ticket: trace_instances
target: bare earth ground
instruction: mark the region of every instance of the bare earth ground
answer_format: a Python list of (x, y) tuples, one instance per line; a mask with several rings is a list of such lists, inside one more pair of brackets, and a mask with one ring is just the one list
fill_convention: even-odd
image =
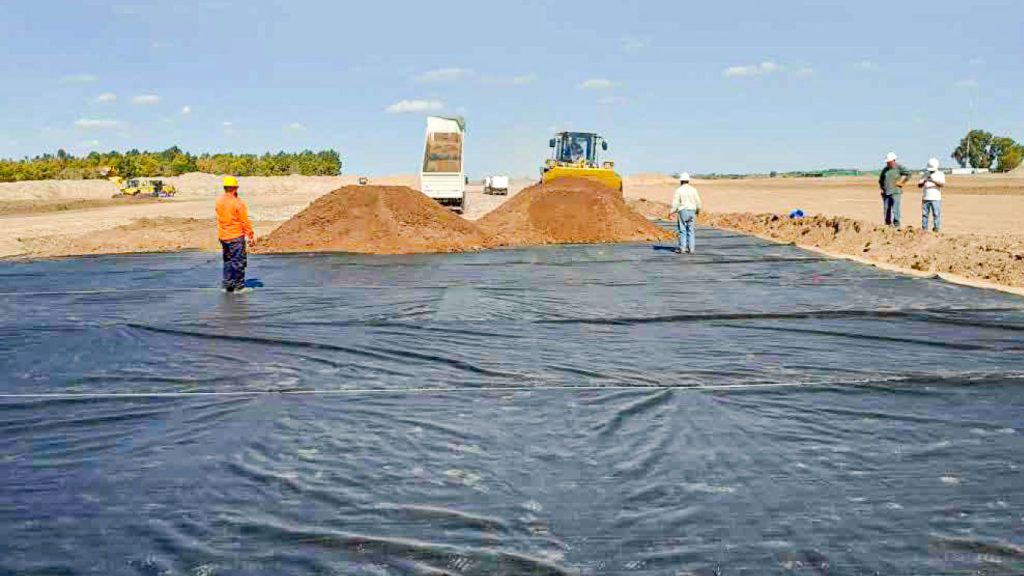
[[(178, 193), (173, 199), (162, 199), (156, 203), (135, 200), (110, 202), (117, 189), (112, 183), (97, 180), (0, 183), (0, 206), (17, 204), (17, 214), (5, 214), (0, 207), (0, 257), (41, 257), (105, 253), (105, 246), (118, 245), (118, 252), (151, 251), (178, 244), (186, 248), (216, 247), (212, 226), (204, 235), (199, 228), (181, 228), (179, 219), (212, 220), (214, 201), (220, 192), (220, 176), (194, 173), (166, 179), (177, 187)], [(257, 233), (265, 234), (322, 195), (340, 187), (357, 183), (358, 176), (324, 177), (287, 176), (267, 178), (241, 178), (241, 196), (247, 203), (252, 219), (263, 226), (257, 226)], [(414, 175), (370, 179), (373, 184), (417, 185)], [(155, 219), (147, 224), (146, 235), (131, 225), (142, 218)], [(77, 202), (80, 209), (60, 210), (60, 202)], [(99, 236), (94, 234), (127, 226), (120, 237), (118, 231)], [(82, 238), (82, 242), (70, 242), (70, 238)]]
[[(903, 230), (897, 231), (880, 225), (881, 205), (875, 178), (722, 180), (697, 182), (705, 207), (702, 223), (861, 260), (922, 273), (953, 275), (952, 280), (975, 280), (1019, 288), (1024, 287), (1024, 174), (951, 177), (943, 198), (943, 231), (939, 234), (921, 232), (921, 194), (916, 187), (908, 184), (903, 195)], [(632, 208), (650, 217), (665, 218), (676, 182), (661, 176), (639, 176), (626, 179), (626, 197)], [(786, 216), (796, 207), (809, 217), (793, 221)]]
[[(693, 182), (701, 194), (708, 212), (787, 214), (798, 207), (808, 215), (840, 216), (872, 223), (881, 223), (882, 207), (876, 177), (861, 177), (780, 179), (720, 180)], [(975, 176), (951, 176), (943, 195), (943, 231), (947, 233), (990, 234), (1012, 233), (1024, 234), (1024, 175), (979, 175)], [(656, 176), (626, 177), (625, 194), (627, 200), (641, 198), (668, 203), (676, 186), (674, 180)], [(903, 226), (920, 226), (921, 193), (913, 180), (904, 190), (902, 205)]]
[[(945, 271), (1022, 287), (1024, 273), (1024, 174), (950, 177), (943, 199), (943, 231), (940, 238), (909, 232), (894, 233), (876, 228), (882, 215), (875, 177), (725, 180), (694, 182), (701, 192), (710, 221), (717, 225), (784, 241), (923, 271)], [(214, 201), (219, 192), (219, 177), (206, 174), (187, 174), (170, 180), (180, 189), (176, 198), (157, 202), (112, 200), (114, 185), (103, 181), (55, 181), (0, 184), (0, 257), (43, 257), (82, 254), (190, 249), (217, 250), (211, 216)], [(268, 178), (241, 178), (241, 196), (247, 203), (260, 235), (265, 235), (326, 192), (357, 182), (357, 176), (329, 177), (292, 176)], [(657, 175), (638, 175), (625, 178), (625, 197), (635, 209), (650, 218), (663, 217), (676, 184), (671, 178)], [(496, 208), (532, 182), (515, 181), (509, 196), (483, 195), (480, 185), (468, 187), (466, 219), (476, 220)], [(910, 183), (903, 194), (903, 223), (906, 228), (920, 226), (920, 191)], [(784, 215), (799, 207), (809, 216), (839, 217), (860, 222), (860, 231), (850, 234), (854, 224), (840, 219), (840, 231), (833, 233), (834, 221), (810, 218), (797, 225), (787, 220), (754, 216), (760, 214)], [(371, 184), (418, 186), (416, 176), (371, 177)]]

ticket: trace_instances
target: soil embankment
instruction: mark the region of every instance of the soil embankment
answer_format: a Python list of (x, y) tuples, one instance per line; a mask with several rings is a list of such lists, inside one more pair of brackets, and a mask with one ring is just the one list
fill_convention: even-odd
[(477, 221), (483, 230), (490, 233), (504, 245), (517, 246), (552, 244), (635, 242), (664, 240), (671, 237), (670, 233), (649, 222), (645, 217), (630, 209), (618, 191), (588, 180), (567, 178), (526, 188), (490, 213)]
[(702, 220), (702, 224), (748, 233), (795, 244), (926, 273), (945, 273), (1015, 287), (1024, 287), (1024, 237), (1009, 234), (990, 236), (925, 232), (916, 228), (893, 229), (847, 218), (817, 216), (795, 219), (769, 214), (707, 214)]
[(258, 252), (296, 252), (325, 251), (389, 254), (474, 251), (493, 246), (494, 240), (472, 223), (461, 218), (419, 192), (403, 186), (346, 186), (323, 196), (275, 230), (258, 248)]

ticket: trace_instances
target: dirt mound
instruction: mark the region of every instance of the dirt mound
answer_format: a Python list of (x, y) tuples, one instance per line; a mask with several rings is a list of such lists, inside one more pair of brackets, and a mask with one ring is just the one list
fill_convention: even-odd
[(673, 235), (658, 227), (628, 207), (619, 192), (590, 180), (567, 178), (544, 184), (535, 185), (525, 189), (493, 211), (477, 221), (484, 232), (489, 232), (506, 245), (532, 245), (566, 243), (603, 243), (665, 240)]
[(892, 229), (846, 218), (817, 216), (795, 219), (769, 214), (708, 214), (704, 221), (712, 226), (757, 234), (779, 240), (822, 249), (830, 252), (846, 254), (929, 273), (944, 272), (1016, 287), (1024, 287), (1024, 238), (1019, 235), (983, 236), (925, 232), (917, 228)]
[(477, 250), (495, 245), (492, 239), (474, 224), (461, 218), (419, 192), (405, 186), (345, 186), (321, 197), (304, 210), (277, 228), (256, 250), (263, 252), (331, 251), (388, 254), (454, 252)]

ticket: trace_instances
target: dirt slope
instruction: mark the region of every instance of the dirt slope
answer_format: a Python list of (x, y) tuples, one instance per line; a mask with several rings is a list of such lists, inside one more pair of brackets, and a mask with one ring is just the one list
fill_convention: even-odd
[(892, 229), (846, 218), (816, 216), (795, 220), (772, 214), (708, 214), (702, 220), (702, 224), (765, 236), (775, 239), (868, 259), (925, 272), (944, 272), (1016, 287), (1024, 287), (1024, 237), (1016, 235), (989, 236), (924, 232), (917, 228)]
[(672, 236), (627, 206), (620, 193), (602, 185), (588, 180), (567, 178), (527, 188), (482, 218), (477, 221), (483, 230), (490, 233), (503, 244), (516, 246), (564, 243), (602, 243), (663, 240)]
[(493, 240), (473, 223), (464, 220), (419, 192), (403, 186), (347, 186), (325, 195), (276, 229), (257, 250), (261, 252), (333, 251), (388, 254), (471, 251), (493, 246)]

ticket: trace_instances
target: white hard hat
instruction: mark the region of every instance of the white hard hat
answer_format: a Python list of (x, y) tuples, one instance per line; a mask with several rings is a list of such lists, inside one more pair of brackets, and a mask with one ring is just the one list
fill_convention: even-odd
[(683, 182), (689, 182), (691, 178), (689, 173), (685, 172), (681, 172), (679, 175), (679, 180)]
[(927, 170), (930, 172), (936, 172), (939, 168), (939, 160), (936, 158), (930, 158), (927, 163)]
[(897, 155), (893, 152), (889, 152), (886, 156), (885, 158), (886, 162), (896, 161), (898, 159)]

